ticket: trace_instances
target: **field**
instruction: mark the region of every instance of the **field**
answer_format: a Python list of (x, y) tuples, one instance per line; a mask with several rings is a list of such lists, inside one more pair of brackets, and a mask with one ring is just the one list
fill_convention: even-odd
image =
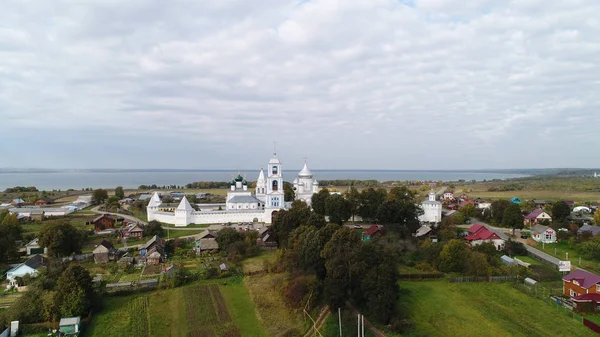
[(282, 296), (283, 286), (285, 279), (285, 274), (281, 273), (268, 273), (252, 276), (245, 276), (244, 282), (248, 290), (262, 325), (266, 327), (269, 336), (298, 336), (309, 327), (304, 324), (302, 315), (289, 309), (284, 302)]
[[(564, 186), (565, 181), (559, 180), (548, 180), (548, 186), (537, 186), (535, 182), (530, 182), (523, 179), (525, 186), (522, 190), (504, 191), (487, 191), (490, 187), (498, 185), (493, 183), (477, 183), (459, 186), (454, 189), (455, 195), (465, 192), (472, 197), (480, 197), (486, 199), (508, 199), (517, 196), (523, 200), (528, 200), (539, 199), (548, 201), (567, 200), (573, 200), (577, 202), (594, 201), (600, 201), (600, 192), (585, 190), (580, 186), (574, 186), (570, 189), (568, 185)], [(514, 180), (508, 180), (499, 184), (512, 184)]]
[(540, 265), (541, 263), (541, 262), (529, 256), (514, 256), (523, 262), (528, 263), (532, 265)]
[(277, 255), (277, 251), (272, 250), (270, 251), (263, 251), (257, 256), (245, 259), (242, 263), (242, 268), (244, 273), (252, 273), (261, 271), (265, 271), (266, 264), (272, 263), (276, 261)]
[(400, 282), (401, 292), (398, 309), (415, 323), (414, 331), (407, 336), (594, 336), (595, 334), (580, 322), (563, 314), (541, 300), (529, 296), (512, 287), (509, 283), (498, 284), (494, 283), (450, 283), (443, 281), (421, 281), (417, 282)]
[(213, 336), (233, 337), (238, 336), (267, 336), (257, 319), (255, 311), (241, 280), (228, 281), (226, 285), (214, 283), (197, 283), (180, 288), (157, 291), (147, 294), (141, 294), (122, 297), (110, 297), (106, 299), (105, 309), (96, 315), (88, 329), (86, 335), (91, 337), (100, 336), (129, 336), (133, 337), (160, 336), (204, 337)]

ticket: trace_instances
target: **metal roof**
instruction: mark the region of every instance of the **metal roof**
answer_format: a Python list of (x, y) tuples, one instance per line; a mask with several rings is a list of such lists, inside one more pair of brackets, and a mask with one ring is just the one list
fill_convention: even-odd
[(229, 203), (259, 203), (260, 201), (256, 198), (253, 196), (235, 196), (229, 200)]

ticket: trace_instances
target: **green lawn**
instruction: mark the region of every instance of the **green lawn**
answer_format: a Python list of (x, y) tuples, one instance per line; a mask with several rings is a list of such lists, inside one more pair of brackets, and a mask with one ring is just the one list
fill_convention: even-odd
[(109, 337), (113, 336), (117, 337), (126, 336), (136, 337), (169, 336), (177, 337), (198, 336), (220, 336), (224, 337), (235, 336), (267, 336), (266, 332), (259, 322), (254, 308), (241, 279), (230, 279), (206, 282), (198, 282), (183, 287), (120, 297), (110, 297), (106, 298), (104, 309), (95, 315), (85, 335), (89, 337), (104, 336)]
[(187, 236), (199, 234), (205, 231), (204, 229), (200, 229), (180, 230), (171, 230), (167, 232), (166, 228), (164, 234), (164, 239), (168, 239), (168, 238), (172, 239), (177, 238), (184, 236)]
[(563, 314), (553, 307), (538, 299), (529, 296), (512, 287), (510, 283), (450, 283), (441, 280), (437, 281), (400, 282), (401, 294), (398, 309), (415, 323), (415, 330), (407, 336), (594, 336), (595, 334), (580, 322)]
[(190, 224), (184, 227), (179, 227), (172, 224), (161, 223), (161, 226), (166, 229), (167, 228), (187, 228), (191, 229), (198, 228), (207, 228), (211, 225), (205, 224)]
[(277, 255), (277, 251), (272, 250), (270, 251), (262, 251), (259, 255), (254, 257), (248, 258), (242, 261), (242, 268), (244, 273), (248, 273), (260, 271), (264, 271), (265, 267), (265, 263), (272, 263), (276, 261)]
[[(550, 255), (554, 256), (562, 260), (566, 260), (566, 253), (568, 253), (568, 258), (571, 262), (572, 266), (576, 267), (580, 267), (595, 273), (600, 273), (600, 261), (596, 260), (588, 260), (580, 256), (578, 252), (571, 248), (566, 241), (562, 241), (555, 244), (544, 244), (546, 245), (539, 244), (534, 248), (536, 248), (545, 252)], [(581, 257), (581, 265), (579, 262)]]

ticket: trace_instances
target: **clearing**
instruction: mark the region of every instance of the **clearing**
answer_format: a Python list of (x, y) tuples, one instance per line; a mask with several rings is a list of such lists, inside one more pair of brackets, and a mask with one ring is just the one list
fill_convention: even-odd
[(595, 336), (596, 334), (576, 320), (567, 316), (541, 300), (529, 296), (516, 289), (509, 283), (449, 283), (445, 281), (428, 281), (408, 282), (399, 282), (401, 291), (399, 306), (400, 311), (414, 322), (416, 328), (407, 336)]
[(202, 337), (267, 336), (257, 317), (247, 292), (240, 279), (230, 279), (224, 286), (224, 279), (218, 282), (199, 282), (184, 287), (120, 297), (110, 297), (106, 299), (104, 310), (94, 316), (91, 324), (87, 330), (86, 336), (129, 336), (133, 337), (160, 336)]

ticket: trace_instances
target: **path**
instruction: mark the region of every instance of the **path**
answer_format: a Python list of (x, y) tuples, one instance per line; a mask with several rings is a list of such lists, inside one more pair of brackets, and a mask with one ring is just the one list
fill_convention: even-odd
[[(364, 318), (364, 321), (365, 327), (369, 329), (375, 336), (380, 337), (387, 337), (384, 333), (373, 325), (368, 319)], [(347, 304), (355, 315), (357, 316), (360, 312), (354, 307), (347, 302)]]
[(310, 337), (314, 336), (321, 335), (319, 332), (330, 314), (329, 306), (325, 306), (321, 311), (316, 321), (313, 321), (313, 327), (303, 336), (306, 337)]
[(147, 225), (147, 223), (133, 216), (118, 213), (114, 213), (105, 211), (100, 211), (98, 210), (100, 206), (100, 205), (91, 209), (91, 212), (99, 214), (108, 214), (121, 217), (144, 225)]

